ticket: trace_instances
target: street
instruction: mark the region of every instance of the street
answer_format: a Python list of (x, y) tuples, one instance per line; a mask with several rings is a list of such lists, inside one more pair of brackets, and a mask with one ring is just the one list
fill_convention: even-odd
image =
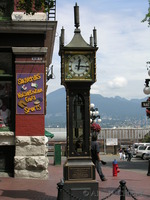
[(133, 157), (131, 161), (132, 162), (128, 162), (126, 158), (124, 161), (122, 159), (120, 162), (119, 155), (111, 155), (107, 154), (109, 155), (100, 155), (101, 159), (107, 162), (106, 166), (112, 168), (112, 163), (114, 160), (115, 159), (117, 160), (119, 168), (122, 169), (128, 170), (141, 173), (147, 174), (148, 168), (148, 162), (150, 161), (146, 160), (143, 160), (140, 158)]

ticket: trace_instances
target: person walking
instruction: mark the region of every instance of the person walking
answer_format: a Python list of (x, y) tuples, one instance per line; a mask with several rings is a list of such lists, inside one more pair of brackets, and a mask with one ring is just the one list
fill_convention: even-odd
[(100, 178), (102, 181), (106, 181), (107, 180), (104, 175), (102, 171), (101, 164), (100, 153), (99, 155), (100, 151), (100, 146), (98, 142), (97, 141), (97, 135), (99, 134), (95, 133), (92, 133), (91, 149), (92, 162), (93, 162), (98, 173)]
[(127, 156), (127, 161), (131, 161), (132, 155), (132, 150), (130, 144), (127, 150), (127, 152), (128, 158)]
[(121, 161), (122, 159), (122, 151), (123, 151), (121, 147), (119, 150), (119, 155)]
[(122, 152), (122, 156), (123, 162), (125, 160), (126, 156), (124, 150)]

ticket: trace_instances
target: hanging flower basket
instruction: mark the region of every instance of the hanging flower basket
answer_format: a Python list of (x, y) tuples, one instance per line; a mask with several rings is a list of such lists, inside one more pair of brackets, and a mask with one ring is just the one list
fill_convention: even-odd
[(101, 126), (99, 124), (95, 123), (94, 123), (92, 124), (91, 125), (91, 132), (95, 132), (99, 133), (101, 130)]
[[(146, 112), (147, 118), (150, 118), (150, 108), (146, 108)], [(149, 101), (150, 101), (150, 97), (146, 100)]]
[(40, 11), (49, 12), (52, 7), (54, 7), (54, 3), (53, 0), (17, 0), (17, 10), (24, 10), (26, 14), (30, 14), (34, 15), (33, 14)]

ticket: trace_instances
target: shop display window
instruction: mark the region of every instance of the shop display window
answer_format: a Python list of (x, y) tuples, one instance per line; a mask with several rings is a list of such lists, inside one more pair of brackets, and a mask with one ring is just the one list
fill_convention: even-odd
[(11, 100), (12, 96), (12, 83), (9, 81), (0, 81), (0, 131), (2, 130), (6, 130), (11, 127), (11, 108), (12, 106), (11, 107), (12, 98)]
[(12, 53), (8, 52), (0, 52), (0, 131), (10, 130), (12, 126), (12, 89)]

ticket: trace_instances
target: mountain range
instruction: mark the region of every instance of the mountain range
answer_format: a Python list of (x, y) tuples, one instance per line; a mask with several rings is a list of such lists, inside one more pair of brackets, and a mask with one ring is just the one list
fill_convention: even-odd
[[(146, 101), (147, 98), (143, 99), (134, 99), (128, 100), (124, 98), (118, 97), (120, 96), (113, 97), (107, 98), (109, 97), (103, 97), (102, 95), (98, 94), (91, 94), (90, 97), (90, 102), (95, 104), (95, 107), (98, 108), (102, 120), (100, 125), (104, 128), (121, 127), (141, 127), (145, 126), (146, 120), (146, 115), (145, 108), (141, 108), (141, 102)], [(47, 113), (45, 119), (45, 126), (48, 127), (65, 127), (66, 125), (66, 93), (64, 88), (61, 88), (47, 95)]]

